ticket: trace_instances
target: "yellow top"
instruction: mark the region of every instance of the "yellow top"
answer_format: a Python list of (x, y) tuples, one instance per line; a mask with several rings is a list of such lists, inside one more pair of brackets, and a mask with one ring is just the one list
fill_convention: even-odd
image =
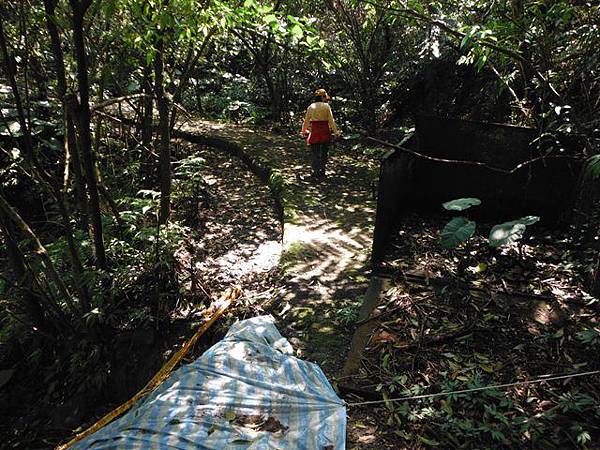
[(335, 134), (339, 134), (338, 129), (332, 114), (331, 108), (328, 103), (322, 102), (315, 102), (310, 105), (307, 110), (302, 129), (302, 133), (305, 134), (311, 129), (310, 123), (313, 121), (328, 121), (331, 132)]

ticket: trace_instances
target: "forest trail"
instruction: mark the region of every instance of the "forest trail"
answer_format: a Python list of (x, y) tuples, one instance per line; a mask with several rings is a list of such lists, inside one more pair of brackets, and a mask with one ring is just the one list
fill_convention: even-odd
[(284, 335), (290, 339), (299, 355), (319, 363), (328, 375), (335, 377), (342, 367), (351, 337), (349, 326), (361, 303), (368, 279), (364, 274), (369, 257), (375, 213), (372, 185), (377, 173), (377, 165), (372, 161), (353, 158), (338, 145), (331, 148), (326, 180), (320, 181), (312, 180), (308, 147), (300, 136), (291, 138), (266, 132), (256, 131), (244, 127), (205, 121), (192, 121), (181, 127), (182, 131), (227, 141), (238, 145), (247, 155), (271, 168), (272, 173), (282, 175), (284, 212), (282, 268), (283, 276), (268, 309), (278, 318)]

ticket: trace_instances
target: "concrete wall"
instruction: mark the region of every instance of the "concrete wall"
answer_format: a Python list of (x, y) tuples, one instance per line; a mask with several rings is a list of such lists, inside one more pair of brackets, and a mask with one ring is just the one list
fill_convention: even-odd
[[(581, 168), (581, 161), (572, 158), (546, 159), (528, 165), (512, 174), (500, 173), (485, 167), (432, 161), (411, 155), (400, 150), (394, 150), (386, 155), (381, 164), (376, 222), (373, 245), (372, 260), (375, 266), (381, 262), (389, 238), (399, 225), (404, 213), (408, 211), (444, 212), (440, 203), (460, 197), (476, 197), (482, 199), (482, 205), (472, 209), (469, 214), (475, 218), (492, 221), (512, 220), (524, 215), (539, 215), (546, 224), (552, 224), (569, 218), (572, 209), (575, 191)], [(538, 134), (535, 129), (434, 117), (419, 116), (417, 120), (416, 135), (407, 145), (422, 154), (443, 159), (481, 162), (494, 167), (510, 170), (523, 162), (539, 156), (541, 151), (534, 142)], [(565, 155), (572, 154), (578, 145), (577, 141), (564, 139)]]

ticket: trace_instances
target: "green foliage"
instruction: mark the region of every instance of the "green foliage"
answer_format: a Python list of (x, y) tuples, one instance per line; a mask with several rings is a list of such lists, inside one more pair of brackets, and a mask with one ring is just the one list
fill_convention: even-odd
[(174, 171), (174, 176), (190, 181), (195, 181), (202, 177), (202, 170), (207, 167), (205, 159), (201, 157), (193, 155), (191, 155), (184, 158), (176, 163), (176, 168)]
[[(18, 337), (19, 333), (21, 333), (20, 326), (21, 324), (10, 315), (4, 310), (0, 308), (0, 344), (7, 344), (12, 339)], [(4, 286), (2, 286), (2, 293), (4, 293)]]
[(476, 229), (476, 225), (474, 221), (471, 221), (464, 217), (454, 217), (443, 229), (441, 236), (442, 245), (446, 248), (454, 248), (468, 240), (472, 236)]
[(592, 328), (588, 328), (577, 333), (576, 336), (582, 343), (596, 345), (600, 344), (600, 330)]
[(284, 272), (305, 260), (307, 252), (309, 251), (304, 243), (300, 242), (293, 242), (285, 249), (281, 256), (280, 261), (280, 266)]
[[(336, 309), (336, 317), (339, 322), (344, 325), (351, 325), (355, 324), (358, 319), (358, 315), (361, 307), (362, 301), (359, 301), (355, 303), (349, 303)], [(359, 300), (363, 300), (359, 296)]]
[(221, 11), (225, 13), (228, 26), (244, 32), (250, 32), (267, 37), (277, 44), (284, 45), (284, 44), (299, 45), (313, 51), (321, 48), (320, 42), (315, 37), (317, 32), (313, 26), (314, 19), (293, 14), (286, 14), (274, 9), (272, 4), (255, 1), (245, 1), (242, 7), (232, 8), (221, 4)]
[[(516, 220), (496, 225), (491, 229), (489, 237), (489, 245), (494, 248), (504, 246), (518, 241), (523, 238), (527, 226), (534, 224), (541, 219), (536, 216), (527, 216)], [(443, 229), (441, 235), (441, 243), (445, 248), (452, 249), (469, 240), (474, 233), (476, 228), (476, 223), (464, 217), (460, 216), (452, 219)], [(442, 205), (446, 210), (455, 211), (462, 211), (468, 209), (472, 206), (481, 204), (480, 200), (476, 198), (462, 198), (446, 202)]]
[[(514, 2), (508, 10), (503, 2), (483, 1), (460, 3), (444, 2), (339, 0), (321, 3), (278, 2), (259, 0), (197, 2), (193, 0), (107, 0), (95, 2), (85, 18), (85, 36), (92, 103), (124, 95), (141, 93), (150, 79), (158, 41), (164, 39), (166, 93), (190, 112), (241, 123), (263, 124), (269, 119), (289, 123), (296, 130), (314, 88), (325, 87), (334, 95), (333, 110), (344, 130), (358, 126), (369, 128), (403, 122), (416, 105), (409, 93), (431, 84), (425, 77), (438, 62), (450, 61), (475, 68), (470, 72), (446, 66), (474, 76), (458, 90), (435, 84), (436, 90), (459, 91), (465, 110), (452, 109), (442, 112), (480, 117), (467, 93), (481, 89), (487, 107), (494, 110), (501, 93), (511, 114), (500, 117), (513, 122), (535, 124), (541, 131), (536, 143), (545, 150), (561, 152), (564, 148), (557, 136), (597, 128), (599, 114), (598, 37), (600, 6), (590, 2)], [(69, 360), (60, 367), (80, 390), (105, 387), (110, 368), (108, 350), (98, 343), (104, 330), (116, 333), (168, 319), (168, 308), (157, 308), (165, 296), (178, 294), (174, 254), (192, 231), (182, 220), (181, 211), (192, 211), (208, 191), (201, 181), (205, 162), (193, 155), (174, 162), (174, 219), (167, 226), (157, 226), (159, 195), (154, 174), (140, 174), (139, 160), (152, 156), (153, 150), (131, 145), (138, 132), (108, 118), (118, 109), (132, 115), (141, 110), (142, 98), (132, 99), (93, 114), (94, 155), (106, 186), (119, 207), (125, 227), (120, 229), (106, 209), (102, 211), (110, 272), (98, 270), (71, 179), (64, 183), (75, 247), (84, 265), (80, 280), (76, 280), (60, 211), (52, 193), (41, 185), (49, 180), (56, 192), (63, 187), (64, 155), (64, 118), (42, 3), (6, 0), (2, 20), (37, 157), (36, 167), (30, 168), (23, 159), (23, 137), (10, 87), (0, 84), (0, 134), (3, 156), (0, 174), (2, 187), (39, 236), (77, 308), (84, 306), (77, 287), (88, 289), (92, 304), (75, 319), (63, 296), (56, 303), (68, 317), (59, 327), (52, 350), (42, 346), (25, 351), (24, 364), (37, 369), (68, 346)], [(549, 416), (527, 420), (496, 397), (484, 399), (483, 394), (422, 405), (393, 405), (393, 421), (439, 420), (448, 436), (457, 436), (458, 444), (424, 432), (416, 437), (418, 445), (458, 446), (463, 442), (521, 447), (516, 435), (542, 436)], [(34, 332), (10, 317), (28, 318), (21, 310), (21, 294), (33, 289), (20, 278), (16, 289), (0, 280), (3, 297), (0, 341)], [(73, 21), (69, 2), (59, 2), (53, 22), (59, 27), (69, 94), (78, 90), (72, 41)], [(56, 297), (57, 286), (26, 240), (19, 243), (35, 276), (34, 293), (46, 295), (46, 301)], [(539, 219), (528, 217), (494, 226), (490, 236), (490, 246), (506, 245), (522, 238), (527, 227)], [(442, 230), (442, 244), (449, 249), (469, 241), (477, 225), (466, 217), (456, 217)], [(561, 397), (556, 413), (586, 413), (593, 405), (585, 393), (573, 391)], [(292, 216), (294, 203), (282, 173), (273, 171), (269, 183), (272, 193), (283, 202), (287, 220)], [(591, 430), (574, 420), (565, 428), (580, 445), (589, 445)], [(600, 340), (597, 328), (578, 329), (577, 340), (594, 350)], [(392, 384), (395, 391), (422, 392), (426, 388), (394, 374)], [(478, 204), (477, 199), (459, 199), (443, 205), (449, 211), (463, 211)], [(587, 173), (595, 179), (600, 175), (600, 156), (588, 158)], [(538, 338), (556, 344), (564, 338), (561, 331), (551, 330)], [(354, 306), (340, 308), (339, 322), (350, 323), (354, 317)], [(307, 249), (290, 247), (287, 254), (288, 263), (303, 257)], [(377, 149), (354, 147), (355, 154), (377, 157)], [(137, 178), (148, 175), (150, 189), (138, 191)], [(87, 335), (72, 347), (67, 338), (73, 325), (76, 336)], [(488, 96), (484, 85), (494, 84), (498, 96)], [(44, 176), (30, 181), (28, 172), (41, 170)], [(57, 320), (48, 309), (44, 311), (49, 321)]]
[(275, 197), (281, 197), (285, 190), (286, 181), (280, 172), (276, 170), (272, 170), (269, 179), (269, 186)]
[(446, 210), (457, 211), (462, 211), (467, 209), (472, 206), (476, 206), (481, 204), (481, 200), (474, 198), (461, 198), (447, 202), (442, 205)]
[(560, 395), (559, 398), (559, 406), (563, 412), (568, 412), (572, 411), (577, 412), (582, 412), (587, 408), (596, 404), (597, 402), (595, 399), (588, 395), (577, 392), (567, 392)]
[(174, 167), (173, 200), (174, 207), (177, 212), (176, 217), (186, 225), (191, 227), (195, 227), (201, 224), (201, 210), (208, 207), (212, 204), (213, 198), (208, 186), (205, 182), (203, 177), (207, 164), (204, 159), (194, 154), (192, 154), (177, 162)]
[(591, 156), (587, 161), (584, 170), (585, 174), (595, 180), (600, 176), (600, 154)]
[[(209, 83), (202, 87), (208, 94), (201, 96), (201, 102), (204, 113), (209, 117), (228, 120), (238, 123), (251, 124), (255, 124), (262, 123), (269, 114), (268, 109), (257, 105), (259, 94), (257, 86), (247, 78), (241, 75), (220, 70), (210, 71), (213, 75)], [(215, 89), (218, 85), (220, 88)]]
[(531, 225), (539, 221), (539, 217), (535, 216), (527, 216), (516, 220), (496, 225), (490, 230), (489, 240), (490, 246), (495, 247), (503, 246), (520, 240), (523, 236), (528, 225)]
[[(366, 146), (361, 143), (357, 143), (351, 146), (351, 150), (362, 156), (373, 158), (379, 158), (383, 156), (388, 150), (384, 148), (378, 147), (372, 147)], [(344, 139), (352, 139), (352, 137), (349, 138), (345, 136)]]
[[(452, 448), (494, 448), (498, 446), (512, 448), (520, 448), (525, 446), (525, 442), (542, 444), (556, 438), (553, 421), (566, 420), (565, 415), (581, 413), (585, 411), (592, 412), (599, 402), (588, 395), (573, 391), (568, 391), (558, 396), (555, 408), (529, 417), (519, 413), (520, 408), (506, 392), (495, 389), (474, 392), (450, 395), (445, 397), (408, 401), (402, 403), (386, 402), (386, 407), (388, 414), (388, 425), (395, 425), (396, 433), (407, 441), (418, 441), (431, 447)], [(478, 389), (490, 383), (480, 376), (467, 377), (463, 382), (443, 378), (437, 389), (447, 392), (466, 389)], [(570, 416), (570, 425), (568, 433), (581, 444), (586, 444), (591, 438), (586, 424)], [(405, 387), (394, 396), (412, 396), (424, 393), (424, 386), (420, 384), (410, 385), (405, 376), (401, 383)], [(421, 435), (410, 430), (420, 429), (419, 424), (426, 424)], [(389, 384), (389, 392), (393, 392), (394, 384)], [(389, 397), (384, 388), (384, 400)], [(554, 413), (553, 409), (559, 409), (561, 414)]]
[(66, 363), (66, 372), (68, 376), (68, 384), (79, 393), (88, 393), (101, 391), (107, 384), (111, 370), (110, 356), (106, 353), (106, 348), (101, 344), (95, 343), (85, 339), (81, 339), (74, 347)]

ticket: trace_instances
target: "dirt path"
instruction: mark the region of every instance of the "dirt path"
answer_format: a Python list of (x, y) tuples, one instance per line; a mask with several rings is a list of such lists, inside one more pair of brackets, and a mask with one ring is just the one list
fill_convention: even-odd
[(325, 181), (314, 181), (310, 175), (309, 151), (301, 138), (288, 138), (235, 126), (197, 120), (191, 125), (183, 126), (182, 130), (236, 143), (243, 151), (271, 168), (274, 174), (280, 175), (283, 184), (284, 218), (282, 266), (284, 274), (277, 293), (271, 300), (271, 310), (278, 318), (283, 332), (291, 340), (299, 355), (319, 363), (331, 379), (338, 375), (348, 349), (352, 320), (361, 303), (368, 279), (364, 274), (369, 257), (375, 209), (372, 187), (377, 168), (376, 161), (353, 157), (347, 149), (337, 146), (332, 150)]
[[(178, 253), (178, 259), (188, 272), (193, 273), (197, 288), (209, 292), (211, 296), (218, 296), (226, 285), (242, 285), (247, 296), (256, 299), (262, 295), (269, 295), (268, 285), (270, 276), (277, 271), (282, 249), (280, 224), (272, 207), (272, 201), (268, 188), (238, 159), (208, 147), (178, 140), (182, 155), (202, 158), (205, 162), (202, 174), (203, 195), (199, 198), (193, 193), (187, 197), (199, 204), (197, 217), (188, 218), (192, 226), (200, 232)], [(175, 184), (175, 192), (182, 190)]]
[[(377, 179), (379, 167), (378, 159), (348, 145), (338, 144), (330, 153), (326, 181), (314, 181), (311, 177), (309, 151), (300, 137), (286, 137), (227, 124), (202, 121), (195, 121), (182, 127), (183, 131), (234, 144), (261, 166), (271, 168), (271, 184), (280, 184), (283, 207), (283, 251), (280, 264), (282, 275), (279, 280), (273, 280), (273, 294), (264, 303), (265, 309), (276, 317), (280, 329), (293, 345), (299, 357), (318, 363), (334, 386), (341, 373), (348, 353), (357, 318), (369, 281), (367, 274), (375, 215), (374, 184)], [(397, 437), (381, 427), (380, 410), (371, 408), (348, 408), (347, 449), (386, 449), (396, 448)]]

